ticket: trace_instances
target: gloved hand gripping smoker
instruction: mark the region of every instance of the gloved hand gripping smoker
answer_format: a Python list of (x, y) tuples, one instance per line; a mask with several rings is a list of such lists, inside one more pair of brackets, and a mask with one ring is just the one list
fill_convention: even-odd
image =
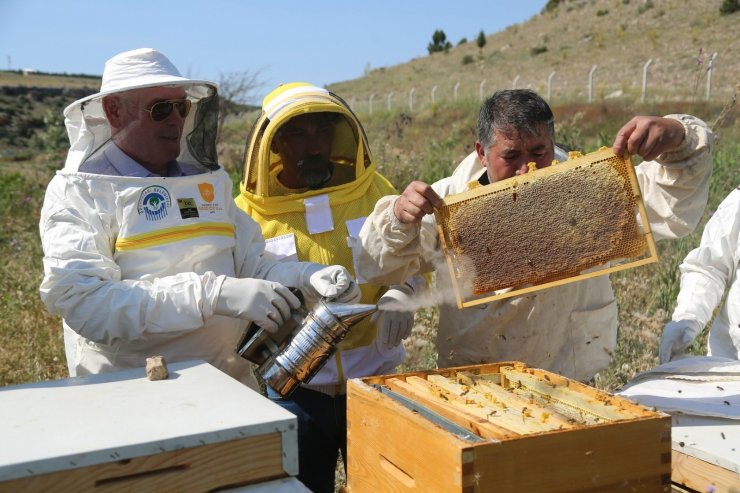
[(291, 311), (291, 315), (273, 334), (253, 323), (249, 325), (236, 349), (238, 355), (258, 365), (257, 371), (267, 384), (284, 398), (288, 398), (300, 384), (309, 382), (335, 352), (337, 344), (341, 342), (354, 325), (377, 310), (377, 305), (336, 303), (321, 297), (310, 312), (305, 306), (304, 298), (298, 289), (290, 289), (301, 301), (301, 306)]

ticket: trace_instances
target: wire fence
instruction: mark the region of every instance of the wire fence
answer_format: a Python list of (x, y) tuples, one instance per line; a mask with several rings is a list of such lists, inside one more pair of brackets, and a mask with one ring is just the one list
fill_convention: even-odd
[(740, 80), (733, 80), (733, 70), (728, 70), (723, 74), (720, 69), (719, 74), (724, 78), (716, 82), (717, 71), (716, 60), (719, 55), (715, 52), (702, 61), (701, 65), (683, 74), (652, 73), (655, 65), (653, 57), (646, 60), (627, 79), (614, 77), (614, 67), (601, 67), (597, 64), (590, 65), (583, 73), (570, 71), (562, 76), (557, 70), (543, 71), (548, 76), (542, 80), (526, 80), (518, 74), (508, 82), (499, 77), (459, 80), (452, 84), (430, 84), (391, 89), (376, 84), (373, 90), (364, 93), (340, 94), (355, 112), (372, 115), (372, 113), (402, 111), (412, 113), (430, 109), (440, 105), (447, 105), (474, 100), (481, 101), (496, 90), (529, 88), (536, 91), (550, 103), (596, 103), (606, 100), (626, 100), (644, 103), (677, 100), (705, 101), (726, 99), (738, 91), (735, 86)]

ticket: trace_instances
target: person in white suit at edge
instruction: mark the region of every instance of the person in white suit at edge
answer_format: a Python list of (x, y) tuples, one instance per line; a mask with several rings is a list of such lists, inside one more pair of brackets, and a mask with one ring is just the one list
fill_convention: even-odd
[(740, 189), (736, 188), (725, 198), (705, 225), (699, 246), (688, 254), (679, 268), (681, 274), (680, 289), (672, 319), (663, 329), (659, 352), (660, 364), (679, 358), (711, 320), (716, 309), (725, 296), (725, 300), (711, 325), (708, 341), (708, 355), (729, 358), (736, 360), (740, 359), (740, 282), (738, 278), (740, 271)]

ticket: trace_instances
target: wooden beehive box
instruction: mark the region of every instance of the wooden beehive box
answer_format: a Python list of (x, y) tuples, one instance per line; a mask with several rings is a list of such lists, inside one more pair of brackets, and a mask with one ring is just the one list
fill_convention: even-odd
[(143, 368), (99, 375), (0, 388), (0, 492), (37, 492), (41, 491), (108, 492), (152, 491), (163, 492), (206, 492), (293, 476), (298, 473), (296, 420), (295, 416), (205, 362), (193, 361), (169, 365), (169, 379), (149, 382)]
[(349, 380), (347, 400), (348, 443), (348, 483), (351, 493), (376, 492), (509, 492), (546, 493), (669, 492), (671, 472), (671, 416), (546, 371), (530, 368), (521, 363), (507, 362)]

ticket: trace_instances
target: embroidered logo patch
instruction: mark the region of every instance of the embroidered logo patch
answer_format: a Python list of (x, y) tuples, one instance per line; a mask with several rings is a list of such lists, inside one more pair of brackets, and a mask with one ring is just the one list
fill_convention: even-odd
[(171, 200), (169, 192), (164, 188), (160, 186), (151, 186), (146, 188), (141, 192), (137, 210), (140, 215), (144, 214), (147, 220), (152, 221), (157, 221), (162, 219), (167, 216), (168, 210), (171, 206)]
[(213, 184), (209, 183), (198, 183), (198, 189), (203, 200), (207, 202), (211, 202), (214, 200), (215, 196), (214, 188)]
[(192, 198), (178, 198), (177, 201), (180, 212), (182, 219), (192, 218), (195, 217), (199, 217), (196, 201)]
[(214, 184), (205, 182), (197, 185), (200, 196), (203, 201), (198, 203), (199, 214), (205, 217), (208, 215), (218, 214), (224, 210), (222, 206), (216, 201)]

